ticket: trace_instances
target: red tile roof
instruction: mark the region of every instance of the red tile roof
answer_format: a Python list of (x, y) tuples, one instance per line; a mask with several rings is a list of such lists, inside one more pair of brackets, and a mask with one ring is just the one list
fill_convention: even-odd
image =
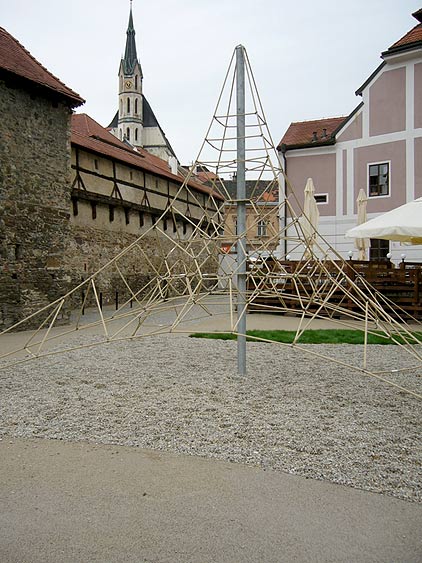
[(42, 86), (63, 96), (71, 102), (72, 107), (78, 106), (84, 103), (84, 100), (75, 92), (68, 87), (45, 68), (12, 36), (7, 31), (0, 27), (0, 68), (13, 74), (20, 77)]
[(257, 199), (262, 201), (271, 203), (276, 202), (278, 202), (279, 197), (279, 193), (277, 188), (272, 190), (263, 192)]
[[(75, 145), (109, 158), (111, 158), (129, 165), (160, 176), (176, 182), (182, 185), (184, 178), (180, 175), (171, 174), (170, 168), (166, 161), (139, 148), (136, 151), (113, 135), (86, 114), (74, 114), (72, 117), (72, 127), (71, 142)], [(189, 187), (206, 194), (212, 194), (216, 199), (223, 200), (222, 196), (204, 185), (193, 181), (188, 182)]]
[(333, 142), (331, 135), (347, 118), (347, 116), (340, 117), (335, 117), (299, 122), (292, 122), (280, 142), (278, 148), (280, 149), (283, 144), (289, 147), (309, 146), (329, 144)]
[(387, 52), (391, 50), (396, 50), (401, 47), (408, 46), (413, 44), (422, 42), (422, 24), (418, 24), (390, 47)]
[(203, 182), (214, 181), (219, 179), (218, 175), (211, 171), (206, 170), (208, 171), (200, 171), (196, 173), (196, 175), (202, 183)]

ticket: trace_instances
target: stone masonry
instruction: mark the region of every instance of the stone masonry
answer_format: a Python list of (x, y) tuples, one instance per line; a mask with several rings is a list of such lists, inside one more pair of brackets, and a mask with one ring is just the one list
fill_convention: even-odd
[[(42, 90), (23, 87), (18, 78), (7, 78), (0, 81), (0, 189), (0, 255), (1, 261), (0, 284), (0, 328), (4, 329), (56, 299), (68, 289), (73, 278), (63, 265), (63, 255), (70, 236), (69, 214), (70, 210), (70, 109), (60, 101), (44, 95)], [(67, 313), (62, 314), (64, 321)]]

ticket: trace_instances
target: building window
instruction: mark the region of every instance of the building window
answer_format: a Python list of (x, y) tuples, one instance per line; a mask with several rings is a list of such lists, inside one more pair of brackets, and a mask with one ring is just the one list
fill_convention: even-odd
[(317, 204), (327, 204), (328, 202), (328, 194), (314, 194), (314, 197)]
[(114, 220), (114, 207), (113, 205), (109, 205), (109, 222), (113, 222)]
[(369, 188), (368, 192), (370, 197), (386, 196), (390, 195), (390, 167), (389, 163), (377, 163), (375, 164), (369, 164), (369, 177), (368, 182)]
[(233, 221), (233, 228), (234, 234), (238, 235), (237, 222), (237, 218), (234, 218)]
[(186, 235), (187, 231), (187, 224), (184, 220), (183, 222), (183, 235)]
[(21, 244), (18, 243), (14, 245), (14, 254), (15, 260), (20, 260), (22, 257), (22, 249)]
[(263, 237), (267, 236), (267, 222), (264, 220), (259, 220), (257, 226), (257, 236), (259, 237)]
[(127, 226), (130, 222), (130, 209), (126, 207), (124, 207), (125, 218), (125, 222)]
[(127, 98), (127, 113), (130, 113), (130, 98)]
[(139, 226), (142, 227), (144, 226), (144, 213), (141, 211), (139, 211)]
[(370, 243), (369, 258), (372, 261), (386, 260), (389, 252), (389, 241), (381, 239), (370, 239)]
[(126, 137), (129, 142), (130, 140), (130, 130), (129, 126), (126, 130)]
[(168, 226), (168, 222), (166, 218), (164, 218), (163, 221), (163, 230), (166, 231), (167, 231)]
[(92, 219), (95, 220), (97, 216), (96, 205), (96, 203), (91, 201), (91, 207)]
[(138, 128), (135, 128), (135, 141), (138, 141)]
[(94, 169), (98, 171), (99, 169), (99, 163), (97, 159), (94, 159)]
[(72, 204), (73, 216), (77, 216), (78, 214), (78, 199), (76, 197), (72, 197)]
[(135, 102), (135, 114), (139, 113), (138, 112), (138, 100), (136, 97)]

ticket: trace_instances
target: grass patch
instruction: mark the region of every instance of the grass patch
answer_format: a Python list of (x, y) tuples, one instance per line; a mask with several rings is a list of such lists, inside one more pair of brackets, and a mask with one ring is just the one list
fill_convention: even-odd
[[(357, 330), (346, 330), (327, 329), (323, 330), (308, 330), (303, 333), (297, 342), (303, 344), (364, 344), (364, 332)], [(288, 344), (293, 342), (296, 333), (295, 331), (277, 330), (268, 331), (262, 330), (247, 331), (247, 335), (264, 339)], [(230, 333), (193, 333), (189, 337), (228, 340), (237, 340), (237, 335)], [(397, 343), (393, 340), (385, 337), (379, 332), (376, 334), (368, 334), (368, 344), (372, 344), (393, 345)], [(412, 333), (422, 344), (422, 332)], [(395, 340), (403, 343), (403, 339), (399, 336), (395, 336)], [(249, 342), (255, 339), (247, 338)]]

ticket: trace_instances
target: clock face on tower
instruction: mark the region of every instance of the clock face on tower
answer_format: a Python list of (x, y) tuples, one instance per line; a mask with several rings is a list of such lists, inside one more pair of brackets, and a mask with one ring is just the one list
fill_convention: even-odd
[(129, 80), (127, 80), (125, 84), (126, 88), (131, 88), (132, 86), (132, 82)]

